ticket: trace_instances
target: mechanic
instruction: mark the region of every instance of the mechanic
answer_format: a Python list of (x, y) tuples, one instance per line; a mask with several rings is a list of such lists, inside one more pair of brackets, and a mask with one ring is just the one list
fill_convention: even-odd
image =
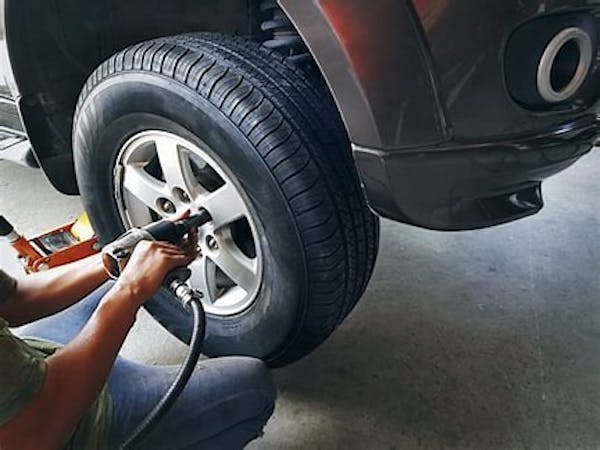
[[(118, 354), (141, 306), (159, 292), (163, 280), (174, 269), (189, 265), (196, 257), (197, 237), (192, 237), (183, 248), (160, 242), (143, 242), (136, 247), (120, 278), (115, 282), (109, 282), (99, 255), (41, 273), (30, 275), (16, 281), (0, 270), (0, 446), (1, 450), (86, 449), (116, 449), (161, 399), (177, 375), (178, 367), (141, 365), (121, 358)], [(224, 357), (202, 361), (176, 404), (143, 443), (143, 449), (238, 449), (258, 437), (273, 411), (275, 400), (275, 389), (264, 363), (248, 357)], [(13, 334), (8, 327), (22, 327)]]

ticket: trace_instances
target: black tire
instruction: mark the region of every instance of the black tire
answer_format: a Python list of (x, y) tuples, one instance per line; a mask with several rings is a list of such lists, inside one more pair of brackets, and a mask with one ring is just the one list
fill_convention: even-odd
[[(260, 357), (275, 366), (290, 363), (309, 353), (328, 337), (350, 312), (365, 290), (375, 263), (379, 238), (379, 221), (368, 209), (351, 156), (350, 145), (340, 118), (331, 98), (320, 83), (287, 63), (275, 53), (244, 39), (212, 34), (192, 34), (154, 40), (136, 45), (112, 57), (93, 73), (82, 92), (74, 122), (74, 148), (77, 177), (84, 204), (102, 241), (109, 242), (124, 230), (114, 198), (113, 168), (119, 148), (134, 134), (147, 129), (158, 129), (177, 134), (192, 142), (204, 141), (209, 144), (236, 177), (248, 197), (265, 232), (261, 239), (265, 265), (261, 290), (253, 306), (236, 316), (209, 316), (205, 350), (209, 355), (244, 354)], [(146, 306), (152, 315), (176, 336), (185, 341), (190, 335), (190, 319), (173, 301), (153, 300)]]

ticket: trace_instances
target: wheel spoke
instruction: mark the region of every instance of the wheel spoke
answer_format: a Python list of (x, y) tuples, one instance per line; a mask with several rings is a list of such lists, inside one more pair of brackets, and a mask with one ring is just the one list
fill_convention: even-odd
[(233, 242), (225, 243), (217, 252), (209, 256), (219, 268), (233, 281), (246, 292), (250, 292), (256, 284), (255, 279), (257, 275), (257, 266), (255, 261), (245, 256)]
[(166, 198), (167, 193), (165, 184), (145, 172), (142, 168), (135, 166), (127, 166), (124, 173), (123, 184), (124, 189), (138, 199), (145, 205), (155, 211), (161, 213), (157, 205), (158, 198)]
[(216, 303), (221, 308), (230, 307), (237, 304), (245, 298), (247, 294), (242, 288), (236, 286), (226, 290), (218, 299)]
[(138, 226), (144, 226), (153, 222), (154, 220), (152, 216), (151, 211), (145, 204), (127, 190), (125, 190), (123, 199), (126, 206), (126, 213), (129, 219), (129, 223)]
[(198, 202), (200, 206), (206, 208), (212, 216), (215, 229), (217, 229), (232, 223), (238, 219), (246, 216), (246, 208), (240, 196), (237, 192), (234, 186), (230, 183), (226, 183), (223, 187), (205, 197), (200, 198)]
[(216, 288), (215, 284), (216, 274), (216, 266), (212, 261), (205, 257), (202, 257), (195, 261), (189, 266), (192, 270), (192, 275), (189, 281), (193, 288), (200, 291), (204, 294), (204, 300), (211, 304), (215, 302)]
[(160, 137), (155, 140), (156, 149), (159, 160), (167, 186), (171, 189), (178, 188), (184, 190), (192, 199), (196, 194), (195, 189), (197, 184), (194, 180), (193, 172), (188, 154), (179, 147), (175, 141), (166, 137)]

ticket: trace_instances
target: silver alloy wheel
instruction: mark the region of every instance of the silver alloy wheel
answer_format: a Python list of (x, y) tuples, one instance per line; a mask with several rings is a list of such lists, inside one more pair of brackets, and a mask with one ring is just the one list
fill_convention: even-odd
[(254, 220), (250, 204), (234, 176), (207, 145), (199, 146), (171, 133), (153, 130), (141, 132), (128, 140), (119, 153), (114, 173), (116, 199), (120, 215), (126, 227), (143, 226), (161, 218), (171, 217), (189, 209), (192, 213), (202, 207), (208, 210), (214, 220), (199, 230), (200, 257), (191, 265), (192, 272), (191, 285), (204, 294), (204, 307), (208, 314), (224, 316), (240, 313), (252, 305), (256, 298), (262, 279), (262, 255), (258, 237), (258, 223)]

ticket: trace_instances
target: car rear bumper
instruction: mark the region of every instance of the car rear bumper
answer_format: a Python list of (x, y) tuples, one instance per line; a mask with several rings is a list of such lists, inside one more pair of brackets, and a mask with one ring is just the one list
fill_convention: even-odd
[(487, 142), (459, 142), (437, 146), (387, 151), (354, 147), (355, 157), (371, 207), (382, 216), (406, 223), (437, 230), (465, 230), (487, 227), (515, 220), (538, 212), (543, 206), (541, 183), (544, 179), (570, 166), (594, 146), (600, 135), (600, 115), (589, 114), (546, 131), (530, 135), (520, 135)]

